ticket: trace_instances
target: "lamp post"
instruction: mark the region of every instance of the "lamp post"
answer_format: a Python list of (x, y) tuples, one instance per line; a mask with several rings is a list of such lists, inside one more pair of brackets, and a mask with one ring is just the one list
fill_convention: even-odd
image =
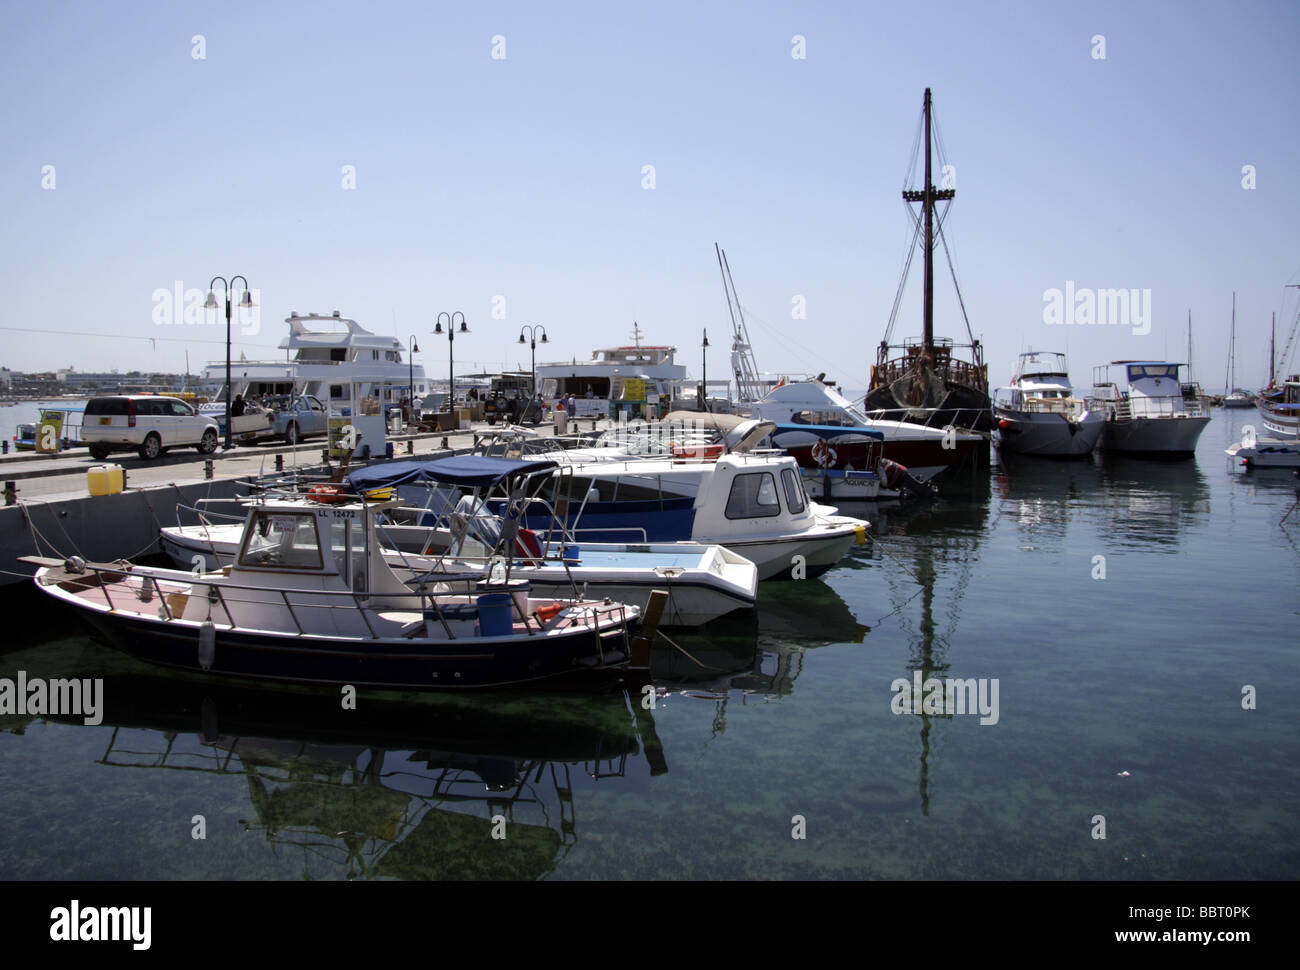
[(707, 328), (703, 332), (702, 351), (703, 363), (702, 367), (703, 371), (703, 377), (701, 389), (702, 398), (700, 410), (708, 411), (707, 396), (707, 350), (709, 346), (709, 342), (707, 336)]
[[(526, 325), (521, 328), (519, 339), (519, 344), (530, 343), (532, 372), (531, 381), (530, 410), (537, 397), (535, 353), (537, 331), (541, 331), (541, 343), (548, 344), (548, 338), (544, 326), (540, 325)], [(530, 341), (525, 341), (524, 332), (529, 332)]]
[(231, 391), (232, 387), (231, 372), (231, 327), (232, 309), (231, 292), (235, 279), (243, 282), (244, 290), (239, 304), (241, 309), (249, 309), (254, 307), (248, 282), (242, 275), (235, 275), (228, 281), (223, 277), (217, 276), (212, 279), (204, 308), (209, 309), (219, 309), (215, 294), (215, 284), (219, 279), (223, 284), (226, 324), (226, 370), (225, 393), (225, 418), (226, 426), (224, 450), (233, 449), (232, 430)]
[(409, 335), (408, 364), (408, 398), (407, 423), (409, 428), (414, 411), (413, 359), (414, 353), (420, 352), (414, 335)]
[[(436, 319), (435, 336), (444, 334), (441, 321), (442, 316), (448, 316), (448, 324), (445, 332), (449, 340), (449, 379), (448, 412), (454, 412), (454, 337), (457, 332), (464, 334), (470, 333), (462, 311), (451, 313), (444, 311), (440, 313)], [(459, 331), (455, 328), (455, 316), (461, 316), (461, 321)]]

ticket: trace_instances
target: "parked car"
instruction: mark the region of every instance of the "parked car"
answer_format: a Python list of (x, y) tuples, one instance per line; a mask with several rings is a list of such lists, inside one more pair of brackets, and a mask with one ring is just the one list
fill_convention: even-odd
[(218, 424), (209, 416), (198, 413), (192, 406), (177, 398), (152, 395), (119, 395), (93, 398), (87, 402), (82, 425), (82, 436), (95, 460), (102, 460), (115, 451), (136, 450), (143, 459), (152, 460), (171, 448), (193, 446), (202, 454), (209, 454), (216, 450), (219, 440)]

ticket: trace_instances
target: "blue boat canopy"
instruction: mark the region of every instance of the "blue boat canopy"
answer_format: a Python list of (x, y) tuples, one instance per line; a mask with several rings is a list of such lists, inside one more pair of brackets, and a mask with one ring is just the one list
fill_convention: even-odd
[(349, 474), (346, 478), (347, 485), (355, 492), (360, 493), (379, 488), (413, 484), (439, 483), (467, 487), (492, 487), (507, 478), (546, 471), (557, 467), (554, 461), (508, 459), (496, 457), (464, 455), (423, 461), (391, 462), (360, 469)]

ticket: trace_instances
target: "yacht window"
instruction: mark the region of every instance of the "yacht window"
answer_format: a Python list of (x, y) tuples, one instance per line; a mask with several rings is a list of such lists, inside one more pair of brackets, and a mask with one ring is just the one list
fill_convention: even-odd
[(253, 526), (246, 535), (239, 562), (242, 567), (317, 569), (321, 568), (321, 554), (315, 526), (315, 516), (309, 513), (276, 513), (260, 511), (255, 514)]
[(739, 474), (734, 480), (725, 510), (725, 514), (728, 519), (738, 519), (776, 516), (780, 514), (780, 508), (775, 480), (772, 474), (768, 472)]
[(786, 497), (787, 504), (791, 513), (798, 514), (804, 510), (806, 502), (805, 494), (801, 483), (792, 469), (782, 469), (781, 475)]

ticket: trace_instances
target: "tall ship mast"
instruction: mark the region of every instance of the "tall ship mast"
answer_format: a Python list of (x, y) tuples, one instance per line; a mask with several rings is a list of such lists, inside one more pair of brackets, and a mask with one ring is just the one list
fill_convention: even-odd
[[(921, 204), (920, 218), (913, 214), (915, 232), (884, 339), (880, 344), (865, 403), (868, 412), (889, 412), (879, 416), (942, 427), (950, 424), (965, 429), (988, 432), (993, 428), (987, 371), (980, 342), (973, 338), (959, 288), (956, 293), (970, 343), (956, 345), (952, 339), (934, 337), (934, 253), (936, 242), (942, 242), (951, 272), (951, 258), (943, 231), (943, 214), (937, 212), (938, 202), (950, 202), (955, 196), (955, 188), (935, 188), (932, 176), (932, 113), (931, 90), (926, 88), (923, 107), (924, 179), (921, 189), (904, 189), (904, 202)], [(890, 343), (908, 273), (918, 238), (923, 236), (923, 332), (920, 339), (906, 338), (902, 344)], [(968, 361), (955, 352), (969, 350)]]

